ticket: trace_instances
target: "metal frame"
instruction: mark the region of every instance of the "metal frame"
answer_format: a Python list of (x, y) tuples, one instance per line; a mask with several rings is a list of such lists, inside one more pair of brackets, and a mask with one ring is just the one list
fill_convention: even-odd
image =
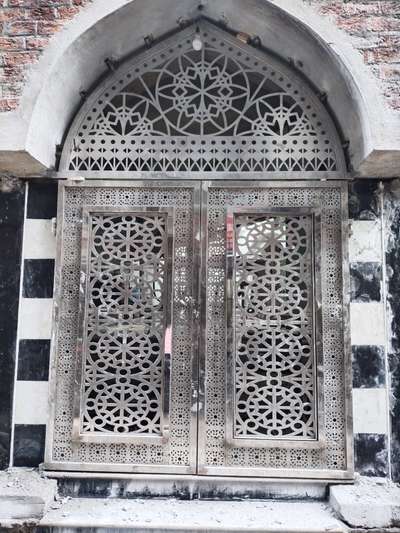
[[(311, 208), (227, 208), (226, 239), (227, 244), (226, 273), (227, 363), (227, 392), (226, 443), (230, 446), (288, 448), (321, 448), (325, 446), (324, 423), (323, 366), (322, 341), (321, 304), (321, 275), (320, 271), (321, 257), (321, 215), (319, 209)], [(236, 214), (257, 214), (289, 216), (298, 215), (307, 215), (312, 217), (312, 240), (311, 244), (312, 264), (312, 288), (311, 293), (313, 297), (312, 308), (313, 321), (312, 325), (313, 333), (313, 357), (314, 399), (314, 416), (317, 436), (315, 439), (289, 438), (285, 439), (260, 437), (246, 438), (234, 437), (233, 424), (235, 413), (235, 395), (234, 391), (235, 373), (235, 329), (234, 312), (236, 307), (234, 291), (235, 267), (235, 247), (233, 235), (229, 228), (229, 224), (234, 224), (234, 218)]]
[[(204, 389), (199, 389), (199, 412), (198, 431), (199, 448), (198, 471), (199, 475), (216, 476), (241, 476), (271, 478), (334, 480), (351, 481), (354, 476), (354, 461), (352, 415), (352, 378), (349, 313), (349, 276), (348, 239), (347, 183), (340, 181), (297, 181), (288, 183), (269, 181), (219, 181), (215, 180), (202, 182), (202, 226), (201, 297), (202, 302), (207, 302), (207, 265), (208, 233), (207, 229), (208, 213), (207, 197), (209, 189), (224, 187), (232, 189), (244, 189), (252, 187), (277, 189), (282, 188), (323, 188), (338, 187), (341, 192), (341, 239), (343, 294), (342, 308), (343, 312), (343, 361), (345, 385), (345, 451), (347, 468), (343, 470), (288, 468), (232, 467), (209, 466), (206, 462), (204, 444), (206, 440), (205, 404), (206, 399)], [(207, 313), (204, 305), (201, 309), (201, 322), (203, 334), (200, 340), (199, 361), (199, 376), (205, 376), (206, 371), (207, 337)], [(318, 383), (322, 382), (323, 378), (322, 351), (321, 341), (317, 338), (316, 349), (318, 365), (316, 369)], [(321, 329), (321, 302), (318, 298), (319, 288), (316, 284), (315, 326)], [(324, 398), (323, 393), (318, 389), (318, 401), (323, 410)], [(320, 236), (317, 223), (315, 239), (319, 241)], [(288, 446), (296, 448), (296, 444), (292, 441)], [(322, 435), (321, 446), (324, 446), (324, 439)], [(316, 275), (316, 283), (320, 281)]]
[[(160, 184), (153, 181), (138, 181), (134, 182), (120, 181), (70, 181), (59, 182), (58, 199), (57, 232), (57, 246), (55, 270), (55, 284), (52, 320), (52, 333), (49, 384), (49, 416), (46, 435), (45, 457), (43, 465), (44, 469), (51, 471), (71, 472), (75, 471), (91, 473), (98, 472), (111, 473), (172, 474), (195, 474), (197, 461), (197, 428), (198, 364), (196, 357), (196, 347), (194, 350), (191, 365), (191, 395), (189, 465), (152, 464), (104, 463), (90, 463), (79, 461), (58, 461), (53, 459), (52, 454), (55, 425), (58, 355), (58, 337), (57, 333), (60, 322), (60, 306), (62, 299), (61, 285), (62, 273), (64, 210), (64, 196), (67, 189), (79, 187), (90, 188), (120, 188), (124, 187), (141, 188), (189, 188), (193, 195), (193, 234), (192, 238), (193, 248), (193, 271), (200, 260), (200, 238), (199, 227), (200, 185), (194, 182), (180, 181), (166, 181)], [(192, 342), (193, 346), (197, 346), (199, 328), (197, 319), (198, 313), (197, 303), (193, 299), (190, 303), (193, 317)], [(194, 296), (198, 295), (198, 277), (194, 275), (192, 279), (192, 292)]]
[[(126, 208), (121, 207), (117, 209), (98, 206), (87, 206), (83, 208), (82, 217), (83, 218), (81, 243), (81, 277), (79, 312), (79, 335), (77, 340), (76, 361), (76, 385), (74, 395), (74, 417), (72, 433), (72, 439), (80, 442), (119, 443), (123, 441), (140, 444), (151, 443), (165, 443), (169, 437), (170, 371), (171, 357), (172, 303), (173, 280), (172, 280), (174, 245), (174, 218), (175, 208), (132, 207)], [(84, 360), (87, 349), (87, 340), (86, 335), (87, 321), (88, 282), (89, 276), (88, 263), (92, 240), (92, 233), (90, 223), (92, 215), (99, 214), (119, 215), (127, 214), (134, 215), (157, 213), (166, 215), (167, 248), (165, 266), (165, 287), (163, 291), (164, 327), (161, 356), (162, 364), (162, 403), (161, 436), (146, 435), (86, 433), (81, 431), (81, 420), (84, 379)]]

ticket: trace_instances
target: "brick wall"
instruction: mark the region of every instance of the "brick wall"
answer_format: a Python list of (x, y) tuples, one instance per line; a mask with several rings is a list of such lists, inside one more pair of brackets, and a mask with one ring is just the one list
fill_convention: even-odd
[[(73, 17), (87, 4), (93, 0), (0, 0), (0, 30), (0, 112), (13, 110), (17, 107), (29, 66), (36, 62), (53, 34), (60, 30), (65, 23)], [(310, 5), (323, 16), (331, 18), (334, 23), (350, 35), (356, 48), (360, 51), (371, 70), (381, 80), (382, 90), (391, 106), (400, 111), (400, 0), (294, 0)]]
[(11, 111), (17, 107), (29, 66), (36, 62), (48, 43), (50, 38), (69, 20), (76, 15), (89, 0), (1, 0), (0, 17), (0, 112)]
[(365, 62), (380, 81), (383, 92), (387, 99), (390, 106), (400, 111), (400, 0), (305, 0), (307, 4), (311, 4), (320, 15), (328, 17), (341, 29), (345, 31), (351, 38), (355, 47), (363, 56)]

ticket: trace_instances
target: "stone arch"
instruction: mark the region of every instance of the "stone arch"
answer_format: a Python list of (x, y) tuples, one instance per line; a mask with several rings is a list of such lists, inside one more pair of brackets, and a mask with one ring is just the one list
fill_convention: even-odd
[[(39, 173), (55, 166), (55, 145), (60, 143), (68, 125), (81, 102), (80, 92), (89, 90), (104, 73), (106, 57), (118, 60), (142, 46), (144, 36), (151, 35), (156, 39), (177, 27), (177, 20), (191, 20), (199, 15), (199, 2), (178, 0), (118, 0), (111, 3), (106, 0), (96, 0), (86, 8), (55, 37), (30, 75), (18, 110), (0, 118), (0, 125), (6, 134), (0, 141), (1, 158), (4, 169), (23, 174)], [(349, 151), (352, 166), (357, 174), (388, 176), (395, 175), (400, 157), (396, 144), (399, 136), (395, 113), (385, 107), (375, 83), (361, 59), (341, 33), (304, 5), (296, 5), (290, 0), (223, 0), (219, 2), (201, 2), (202, 13), (211, 19), (221, 21), (234, 31), (258, 36), (262, 44), (272, 52), (293, 63), (327, 99), (350, 146)]]

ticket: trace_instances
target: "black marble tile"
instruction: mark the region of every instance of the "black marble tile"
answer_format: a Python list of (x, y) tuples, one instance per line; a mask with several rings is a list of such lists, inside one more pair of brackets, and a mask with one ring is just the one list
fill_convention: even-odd
[(16, 424), (14, 430), (14, 466), (21, 467), (36, 467), (43, 461), (44, 455), (46, 429), (46, 425), (26, 425)]
[(27, 206), (27, 218), (40, 219), (50, 219), (56, 217), (57, 213), (57, 196), (58, 186), (57, 181), (45, 181), (41, 180), (31, 180), (29, 184)]
[(378, 194), (379, 181), (377, 180), (363, 178), (350, 182), (349, 187), (349, 218), (356, 220), (375, 220), (379, 215), (380, 209), (379, 205), (380, 205)]
[(15, 363), (16, 341), (21, 263), (22, 230), (23, 226), (25, 188), (22, 182), (15, 182), (15, 186), (6, 192), (0, 187), (0, 337), (1, 341), (0, 346), (0, 469), (6, 468), (9, 464), (11, 425), (12, 401)]
[(34, 339), (25, 339), (19, 341), (18, 366), (17, 379), (21, 381), (48, 381), (49, 375), (50, 342), (50, 340)]
[(385, 435), (377, 434), (356, 434), (354, 438), (355, 466), (355, 470), (362, 475), (377, 477), (386, 477), (388, 474), (388, 461), (387, 438)]
[(354, 345), (352, 347), (353, 384), (353, 388), (380, 388), (385, 386), (385, 373), (384, 350), (383, 346), (365, 345), (360, 346)]
[(392, 475), (393, 480), (400, 483), (400, 353), (389, 354), (389, 366), (391, 378), (391, 407), (390, 411), (391, 415), (391, 453)]
[(350, 264), (350, 271), (351, 291), (350, 293), (351, 301), (356, 302), (377, 302), (381, 301), (381, 286), (382, 272), (380, 263), (370, 262), (355, 262)]
[(60, 479), (58, 485), (58, 492), (61, 497), (80, 497), (91, 498), (98, 497), (102, 498), (111, 496), (112, 488), (112, 481), (103, 479), (86, 479), (83, 477), (80, 479)]
[(387, 299), (392, 312), (387, 316), (391, 317), (390, 325), (390, 344), (391, 350), (388, 356), (391, 381), (391, 405), (390, 409), (391, 421), (391, 461), (392, 479), (396, 482), (400, 482), (400, 196), (398, 190), (399, 179), (387, 183), (385, 189), (385, 209), (384, 214), (387, 231), (386, 239), (387, 247), (386, 251), (387, 277)]
[(80, 479), (77, 487), (78, 497), (109, 497), (111, 494), (112, 483), (111, 480), (93, 479)]
[(23, 296), (26, 298), (53, 298), (54, 269), (55, 259), (26, 259), (24, 263), (23, 290)]

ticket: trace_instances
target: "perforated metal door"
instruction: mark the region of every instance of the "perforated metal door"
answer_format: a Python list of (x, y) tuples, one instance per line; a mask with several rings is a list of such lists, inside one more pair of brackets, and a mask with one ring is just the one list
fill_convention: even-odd
[(210, 182), (197, 182), (91, 182), (78, 185), (70, 182), (60, 187), (59, 248), (56, 284), (55, 336), (52, 366), (52, 416), (47, 446), (46, 467), (53, 469), (273, 477), (344, 478), (352, 476), (351, 437), (348, 412), (349, 392), (346, 327), (345, 234), (346, 192), (340, 183)]
[(60, 186), (59, 209), (59, 247), (56, 284), (55, 339), (53, 345), (52, 378), (52, 415), (47, 446), (47, 466), (53, 469), (109, 471), (190, 473), (196, 471), (197, 390), (197, 323), (194, 318), (197, 289), (199, 229), (199, 185), (185, 183), (158, 185), (154, 182), (138, 183), (92, 181), (77, 185), (71, 182)]
[(203, 474), (276, 477), (343, 478), (352, 476), (351, 426), (348, 410), (350, 394), (347, 327), (346, 236), (346, 187), (338, 183), (313, 183), (295, 182), (285, 185), (275, 182), (209, 182), (203, 184), (202, 208), (203, 214), (203, 257), (202, 286), (204, 335), (200, 356), (200, 382), (204, 387), (201, 391), (199, 418), (199, 472)]

